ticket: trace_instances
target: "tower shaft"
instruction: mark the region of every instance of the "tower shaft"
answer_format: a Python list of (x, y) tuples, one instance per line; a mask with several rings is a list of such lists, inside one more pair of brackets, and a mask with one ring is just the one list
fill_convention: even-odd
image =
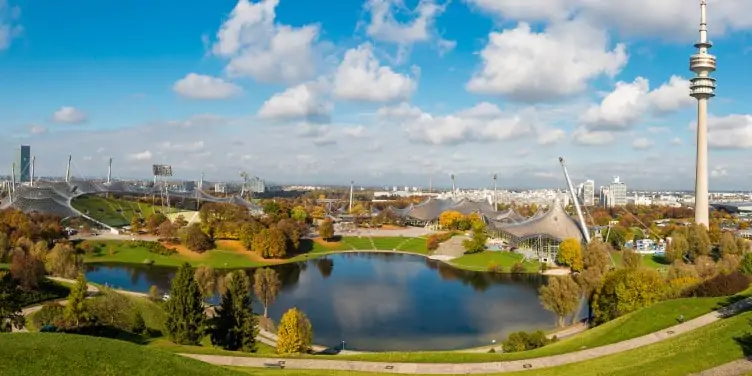
[(696, 152), (696, 173), (695, 196), (695, 223), (704, 225), (709, 229), (709, 205), (708, 198), (709, 194), (708, 187), (708, 155), (707, 132), (707, 118), (708, 98), (698, 99), (697, 145)]

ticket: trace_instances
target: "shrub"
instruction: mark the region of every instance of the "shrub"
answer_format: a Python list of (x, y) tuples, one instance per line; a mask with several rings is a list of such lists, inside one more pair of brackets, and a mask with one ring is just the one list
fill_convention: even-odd
[(434, 250), (438, 249), (439, 244), (440, 244), (437, 238), (433, 236), (432, 236), (427, 239), (427, 249), (430, 250)]
[(607, 274), (597, 291), (592, 305), (595, 316), (595, 324), (601, 324), (659, 301), (664, 297), (666, 285), (660, 274), (653, 269), (639, 268), (637, 269), (618, 269)]
[(752, 253), (746, 253), (743, 258), (740, 265), (740, 270), (743, 274), (748, 275), (752, 275)]
[[(172, 248), (168, 248), (159, 242), (145, 241), (140, 240), (138, 241), (133, 241), (129, 243), (129, 248), (144, 248), (148, 250), (148, 252), (164, 256), (170, 256), (174, 255), (178, 253), (176, 249)], [(161, 242), (163, 239), (160, 239)]]
[(556, 336), (550, 339), (546, 338), (546, 334), (539, 330), (534, 332), (528, 333), (523, 331), (511, 333), (506, 341), (502, 342), (504, 352), (515, 352), (526, 351), (536, 349), (557, 341)]
[(740, 272), (735, 272), (730, 274), (720, 274), (697, 285), (685, 291), (683, 295), (686, 297), (720, 297), (732, 295), (744, 290), (749, 286), (750, 281), (750, 277)]
[(36, 328), (40, 329), (47, 325), (57, 325), (63, 321), (64, 311), (64, 307), (58, 303), (47, 303), (36, 313), (32, 317), (32, 321)]
[(503, 267), (496, 262), (494, 261), (490, 261), (488, 264), (487, 269), (489, 272), (498, 273), (503, 273)]
[(444, 242), (452, 238), (457, 233), (453, 232), (444, 232), (442, 233), (438, 233), (430, 235), (427, 240), (427, 246), (429, 250), (435, 250), (439, 248), (440, 243)]
[(158, 288), (156, 285), (152, 285), (149, 290), (148, 295), (149, 299), (153, 301), (161, 301), (162, 299), (160, 295), (159, 294)]
[(512, 274), (522, 274), (527, 272), (527, 270), (523, 263), (519, 262), (517, 262), (513, 264), (510, 270)]

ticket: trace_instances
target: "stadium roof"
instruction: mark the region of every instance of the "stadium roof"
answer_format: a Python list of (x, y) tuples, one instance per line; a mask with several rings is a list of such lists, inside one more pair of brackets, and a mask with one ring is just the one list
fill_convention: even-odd
[(558, 200), (548, 211), (544, 212), (541, 210), (532, 217), (527, 220), (517, 223), (503, 223), (495, 221), (491, 222), (491, 225), (498, 230), (505, 232), (519, 239), (531, 238), (541, 236), (548, 236), (557, 240), (561, 241), (567, 238), (574, 238), (582, 242), (583, 235), (580, 227), (576, 220), (568, 215), (561, 204)]

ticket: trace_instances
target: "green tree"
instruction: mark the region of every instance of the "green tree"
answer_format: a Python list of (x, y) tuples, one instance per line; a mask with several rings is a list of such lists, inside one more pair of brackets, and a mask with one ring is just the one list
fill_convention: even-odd
[(255, 271), (254, 278), (254, 292), (264, 307), (263, 317), (268, 317), (268, 306), (274, 302), (281, 287), (281, 283), (277, 272), (270, 268), (260, 268)]
[(666, 260), (672, 263), (678, 260), (683, 260), (685, 255), (687, 255), (689, 251), (689, 245), (686, 238), (681, 234), (676, 232), (671, 235), (671, 240), (666, 248), (666, 252), (665, 256)]
[(689, 247), (688, 253), (692, 260), (699, 256), (706, 256), (710, 254), (711, 250), (711, 243), (709, 237), (707, 228), (703, 225), (699, 224), (693, 224), (688, 228), (687, 235), (687, 240)]
[(203, 232), (198, 224), (195, 223), (188, 226), (184, 230), (182, 242), (190, 250), (195, 252), (202, 253), (208, 250), (212, 249), (213, 245), (210, 238)]
[(656, 270), (644, 268), (636, 269), (618, 269), (607, 274), (603, 282), (596, 293), (593, 305), (596, 323), (601, 324), (659, 301), (664, 296), (664, 280)]
[(256, 337), (258, 333), (258, 325), (252, 309), (252, 301), (250, 293), (250, 282), (248, 276), (242, 271), (236, 271), (229, 274), (226, 278), (227, 288), (222, 297), (221, 303), (216, 320), (216, 325), (211, 333), (212, 343), (228, 350), (240, 350), (244, 352), (257, 352)]
[(159, 293), (158, 287), (156, 285), (152, 285), (149, 290), (148, 295), (149, 299), (153, 301), (158, 301), (162, 299)]
[(87, 282), (83, 273), (79, 273), (76, 284), (71, 290), (67, 299), (68, 301), (65, 307), (64, 316), (65, 320), (71, 325), (78, 327), (83, 323), (89, 319), (89, 315), (87, 311), (86, 302), (86, 296), (88, 289)]
[(462, 244), (466, 254), (478, 253), (483, 252), (486, 248), (486, 242), (488, 237), (486, 233), (481, 229), (477, 229), (473, 231), (473, 235), (471, 239), (467, 239), (463, 240)]
[(190, 264), (184, 263), (178, 270), (171, 283), (170, 297), (165, 304), (165, 308), (167, 315), (165, 326), (166, 332), (170, 340), (178, 344), (194, 345), (198, 344), (203, 335), (205, 317), (202, 296), (200, 289), (194, 278), (194, 271)]
[(78, 254), (74, 248), (68, 243), (57, 243), (47, 257), (46, 268), (49, 273), (56, 276), (66, 278), (75, 278), (83, 269), (83, 255)]
[(25, 319), (22, 312), (22, 295), (10, 273), (0, 271), (0, 332), (8, 332), (12, 331), (12, 327), (16, 327), (16, 329), (22, 329), (25, 324)]
[(752, 253), (746, 253), (743, 257), (739, 269), (744, 274), (752, 276)]
[(264, 228), (259, 222), (255, 221), (249, 221), (251, 222), (244, 223), (241, 227), (239, 236), (239, 240), (247, 250), (252, 250), (254, 237), (260, 233)]
[(572, 314), (577, 307), (579, 301), (581, 296), (581, 291), (578, 285), (569, 275), (565, 277), (553, 277), (548, 281), (547, 285), (541, 287), (539, 297), (544, 307), (548, 310), (556, 314), (558, 318), (558, 327), (564, 326), (566, 316)]
[(722, 256), (729, 255), (737, 255), (741, 253), (737, 245), (736, 240), (731, 232), (724, 232), (722, 236), (720, 241), (720, 245), (719, 249)]
[(581, 244), (579, 240), (572, 238), (567, 238), (562, 241), (559, 246), (559, 250), (557, 254), (557, 262), (561, 265), (569, 266), (574, 271), (581, 271), (583, 268), (583, 256)]
[(642, 266), (642, 255), (630, 249), (626, 249), (622, 251), (622, 263), (624, 268), (634, 269), (638, 268)]
[(207, 299), (213, 296), (216, 289), (216, 274), (214, 270), (211, 266), (202, 265), (195, 269), (195, 279), (200, 291), (203, 298)]
[(334, 228), (333, 223), (331, 219), (327, 218), (319, 224), (319, 228), (318, 229), (319, 235), (323, 240), (328, 241), (334, 237)]
[(133, 216), (131, 219), (130, 224), (131, 232), (135, 234), (139, 233), (141, 231), (142, 227), (142, 219), (137, 216)]
[(285, 354), (306, 353), (310, 350), (312, 341), (312, 327), (309, 320), (305, 314), (296, 308), (291, 308), (283, 315), (279, 323), (277, 349), (277, 354)]
[(607, 272), (610, 268), (612, 264), (610, 254), (611, 249), (608, 244), (598, 240), (595, 240), (588, 243), (583, 253), (583, 267), (586, 269), (598, 269), (602, 274)]
[(297, 206), (292, 209), (291, 214), (291, 218), (298, 221), (304, 222), (308, 218), (308, 214), (305, 209), (301, 206)]
[(280, 204), (275, 201), (271, 200), (266, 202), (263, 206), (263, 210), (264, 214), (275, 216), (281, 213), (282, 211)]

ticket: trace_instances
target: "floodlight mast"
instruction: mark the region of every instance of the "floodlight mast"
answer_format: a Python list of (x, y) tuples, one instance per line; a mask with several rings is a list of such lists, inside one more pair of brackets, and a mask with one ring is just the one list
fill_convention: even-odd
[(67, 164), (65, 179), (66, 183), (70, 181), (70, 169), (71, 165), (72, 155), (69, 154), (69, 156)]
[(107, 183), (108, 185), (111, 183), (112, 167), (113, 158), (109, 158), (108, 169), (107, 179)]
[(569, 175), (563, 157), (559, 157), (559, 160), (564, 172), (565, 177), (568, 185), (569, 190), (571, 194), (581, 227), (583, 234), (585, 238), (586, 244), (590, 242), (590, 235), (579, 204), (576, 193), (575, 192)]
[(494, 173), (493, 176), (494, 189), (493, 194), (493, 200), (492, 200), (494, 211), (498, 210), (497, 203), (497, 173)]
[(10, 202), (13, 203), (16, 182), (15, 177), (15, 163), (13, 163), (12, 166), (11, 184), (11, 188), (9, 191)]
[(34, 186), (35, 167), (35, 156), (32, 156), (31, 166), (30, 177), (30, 186)]
[(349, 202), (349, 206), (348, 213), (351, 214), (352, 214), (353, 199), (353, 191), (354, 181), (351, 181), (350, 187)]

